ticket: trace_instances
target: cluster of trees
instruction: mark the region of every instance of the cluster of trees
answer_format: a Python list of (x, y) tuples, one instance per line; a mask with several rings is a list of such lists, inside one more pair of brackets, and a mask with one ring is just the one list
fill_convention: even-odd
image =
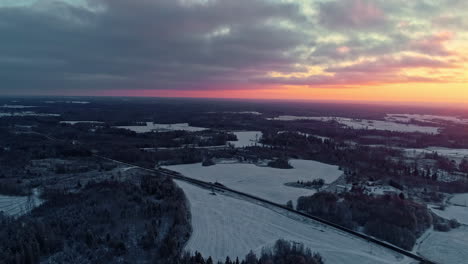
[(407, 200), (400, 196), (396, 195), (372, 196), (358, 190), (354, 190), (341, 196), (333, 193), (325, 192), (320, 192), (308, 197), (299, 197), (297, 204), (297, 209), (349, 228), (352, 229), (364, 228), (364, 232), (408, 250), (411, 250), (419, 236), (433, 224), (433, 217), (427, 208), (414, 202)]
[(169, 179), (162, 177), (143, 177), (140, 183), (107, 181), (98, 183), (89, 183), (81, 192), (73, 194), (56, 191), (46, 191), (47, 202), (35, 209), (28, 215), (13, 219), (2, 216), (0, 220), (0, 261), (5, 264), (14, 263), (47, 263), (115, 263), (119, 259), (129, 262), (142, 261), (167, 261), (177, 259), (189, 237), (190, 231), (189, 211), (183, 192)]
[(323, 179), (319, 178), (320, 179), (315, 179), (311, 181), (297, 181), (297, 184), (302, 186), (309, 187), (316, 189), (317, 191), (325, 185), (325, 181)]
[(291, 164), (289, 162), (287, 158), (278, 158), (269, 162), (268, 161), (268, 166), (270, 167), (282, 169), (289, 169), (293, 168)]
[[(314, 253), (309, 249), (305, 248), (303, 244), (282, 240), (278, 240), (272, 248), (264, 248), (260, 256), (258, 256), (251, 251), (243, 260), (236, 259), (234, 260), (227, 256), (224, 262), (219, 261), (217, 264), (300, 264), (323, 264), (324, 262), (320, 254)], [(205, 259), (198, 251), (193, 255), (187, 253), (182, 256), (177, 264), (213, 264), (215, 263), (211, 257)]]

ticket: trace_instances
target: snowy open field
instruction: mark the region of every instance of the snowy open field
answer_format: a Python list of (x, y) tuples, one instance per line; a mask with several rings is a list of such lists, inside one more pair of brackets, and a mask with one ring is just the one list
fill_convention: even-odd
[(68, 124), (73, 125), (80, 123), (98, 124), (103, 124), (103, 122), (97, 121), (60, 121), (60, 123)]
[(191, 126), (187, 123), (165, 124), (158, 124), (151, 122), (146, 122), (146, 125), (136, 126), (117, 126), (117, 128), (121, 128), (131, 130), (136, 132), (137, 133), (143, 133), (155, 131), (161, 132), (168, 131), (175, 131), (180, 130), (192, 132), (207, 130), (206, 128), (196, 127)]
[(468, 160), (468, 149), (455, 149), (451, 148), (435, 147), (430, 147), (428, 148), (421, 149), (413, 148), (408, 148), (402, 149), (408, 157), (415, 158), (423, 154), (429, 154), (437, 152), (439, 155), (444, 156), (450, 159), (450, 160), (454, 160), (458, 165), (463, 159), (467, 158)]
[(44, 101), (44, 103), (51, 104), (60, 103), (75, 104), (90, 104), (90, 102), (86, 101)]
[(36, 116), (42, 116), (40, 117), (50, 116), (54, 117), (61, 116), (58, 114), (40, 113), (38, 113), (30, 111), (23, 111), (21, 112), (0, 112), (0, 118), (3, 117), (17, 117)]
[[(449, 200), (445, 209), (446, 210), (438, 210), (436, 206), (429, 206), (430, 209), (436, 214), (444, 218), (449, 219), (456, 219), (460, 223), (468, 225), (468, 192), (463, 194), (456, 194), (451, 198)], [(468, 232), (467, 235), (468, 237)]]
[(233, 260), (237, 257), (242, 258), (252, 249), (258, 254), (264, 246), (271, 246), (278, 238), (302, 243), (313, 251), (318, 252), (324, 257), (325, 263), (367, 264), (392, 263), (411, 263), (411, 260), (388, 250), (368, 243), (362, 240), (306, 219), (289, 217), (284, 210), (275, 211), (250, 202), (221, 194), (211, 195), (209, 190), (203, 189), (184, 182), (177, 181), (178, 185), (183, 189), (190, 203), (192, 218), (193, 232), (186, 246), (189, 251), (199, 251), (205, 256), (211, 256), (216, 260), (224, 260), (228, 254)]
[(417, 252), (423, 256), (438, 263), (445, 264), (455, 264), (468, 263), (468, 226), (462, 226), (447, 232), (439, 232), (431, 231), (425, 236), (417, 247)]
[(320, 121), (324, 122), (335, 121), (343, 125), (353, 129), (378, 130), (383, 130), (397, 132), (417, 132), (429, 134), (438, 134), (440, 128), (431, 126), (421, 126), (410, 124), (405, 124), (389, 121), (375, 120), (357, 119), (338, 117), (323, 117), (289, 116), (278, 116), (280, 117), (270, 118), (267, 120), (293, 121), (296, 120), (309, 120)]
[(35, 207), (40, 205), (43, 201), (38, 198), (38, 194), (36, 191), (30, 198), (27, 196), (8, 196), (0, 195), (0, 212), (2, 212), (6, 215), (11, 216), (19, 216), (26, 213)]
[(444, 123), (449, 122), (457, 124), (468, 124), (468, 119), (461, 118), (453, 116), (428, 115), (418, 114), (387, 114), (386, 118), (385, 119), (389, 121), (393, 121), (407, 123), (413, 120), (424, 122), (435, 123)]
[(313, 195), (315, 191), (308, 189), (298, 188), (287, 186), (284, 184), (299, 181), (311, 181), (318, 178), (324, 179), (326, 183), (331, 183), (340, 177), (342, 173), (337, 166), (330, 165), (314, 161), (304, 160), (289, 160), (294, 169), (279, 169), (268, 167), (262, 167), (251, 164), (219, 164), (207, 167), (203, 167), (200, 163), (194, 164), (185, 164), (165, 167), (171, 170), (176, 171), (189, 177), (209, 182), (218, 182), (228, 187), (264, 198), (268, 200), (283, 204), (291, 200), (295, 203), (297, 199), (302, 196)]
[(468, 207), (468, 193), (464, 193), (462, 194), (457, 194), (453, 196), (450, 200), (450, 203), (454, 205), (456, 205)]
[(429, 205), (428, 207), (432, 210), (431, 211), (440, 216), (447, 219), (456, 219), (459, 223), (463, 224), (468, 225), (468, 207), (457, 206), (451, 205), (446, 207), (445, 210), (440, 210), (435, 207), (437, 206), (433, 206)]
[(9, 105), (5, 104), (1, 106), (0, 107), (1, 108), (16, 109), (34, 108), (37, 106), (33, 106), (19, 105)]
[(240, 148), (244, 147), (253, 146), (259, 141), (262, 136), (262, 132), (256, 131), (242, 131), (238, 132), (231, 132), (236, 135), (238, 140), (236, 141), (229, 141), (227, 142), (233, 144), (236, 148)]
[(285, 133), (295, 133), (299, 135), (309, 137), (313, 137), (319, 139), (323, 140), (321, 141), (324, 142), (325, 140), (329, 140), (332, 138), (328, 137), (327, 137), (316, 135), (311, 134), (298, 131), (278, 131), (278, 134)]

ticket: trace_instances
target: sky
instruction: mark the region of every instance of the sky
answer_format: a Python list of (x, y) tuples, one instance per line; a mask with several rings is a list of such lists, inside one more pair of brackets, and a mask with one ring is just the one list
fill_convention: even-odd
[(0, 0), (0, 95), (58, 95), (141, 96), (324, 100), (456, 103), (468, 104), (468, 1), (462, 0), (130, 0)]

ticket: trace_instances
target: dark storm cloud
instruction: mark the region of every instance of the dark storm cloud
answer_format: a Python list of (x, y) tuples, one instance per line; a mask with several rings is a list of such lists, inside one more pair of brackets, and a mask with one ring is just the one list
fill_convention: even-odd
[[(20, 89), (39, 92), (54, 89), (117, 89), (121, 88), (156, 89), (188, 89), (203, 86), (208, 89), (212, 85), (227, 83), (242, 83), (250, 77), (274, 70), (283, 72), (298, 71), (296, 63), (299, 59), (293, 50), (299, 46), (310, 41), (301, 29), (306, 22), (297, 5), (275, 3), (271, 1), (253, 0), (220, 0), (203, 3), (185, 4), (175, 0), (104, 0), (88, 8), (50, 1), (26, 7), (0, 7), (0, 31), (2, 38), (0, 45), (0, 78), (2, 82), (1, 90)], [(280, 25), (286, 21), (289, 27)]]

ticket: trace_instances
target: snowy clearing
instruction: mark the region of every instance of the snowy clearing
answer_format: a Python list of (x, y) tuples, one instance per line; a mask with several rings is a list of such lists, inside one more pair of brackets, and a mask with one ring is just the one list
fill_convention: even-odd
[(2, 212), (6, 215), (11, 216), (20, 216), (27, 213), (35, 207), (37, 207), (44, 202), (38, 197), (39, 195), (38, 191), (35, 189), (30, 197), (26, 196), (10, 196), (0, 195), (0, 212)]
[(0, 106), (1, 108), (16, 109), (34, 108), (37, 106), (33, 106), (17, 105), (9, 105), (5, 104), (2, 106)]
[(388, 121), (375, 120), (357, 119), (337, 117), (323, 117), (289, 116), (280, 116), (273, 118), (268, 118), (268, 120), (290, 121), (301, 120), (310, 120), (326, 122), (335, 121), (343, 125), (353, 129), (376, 130), (383, 130), (397, 132), (404, 132), (408, 133), (413, 132), (417, 132), (429, 134), (438, 134), (440, 127), (425, 126), (421, 126), (410, 124), (405, 124)]
[(437, 124), (449, 122), (457, 124), (468, 124), (468, 119), (458, 118), (460, 117), (448, 116), (435, 115), (415, 114), (387, 114), (386, 118), (385, 119), (389, 121), (401, 122), (406, 123), (410, 122), (414, 120), (422, 122), (434, 123)]
[(136, 132), (137, 133), (144, 133), (151, 132), (156, 131), (154, 132), (175, 131), (180, 130), (192, 132), (196, 132), (200, 131), (207, 130), (207, 128), (195, 127), (191, 126), (187, 123), (165, 124), (158, 124), (151, 122), (146, 122), (146, 125), (136, 126), (117, 126), (117, 128), (119, 128), (131, 130)]
[(209, 190), (203, 189), (181, 181), (175, 181), (183, 189), (190, 203), (193, 232), (186, 246), (186, 250), (200, 252), (205, 256), (212, 256), (215, 261), (224, 261), (228, 254), (231, 259), (242, 258), (252, 249), (258, 254), (264, 246), (271, 246), (278, 238), (302, 243), (314, 252), (319, 252), (327, 263), (367, 264), (390, 263), (411, 263), (411, 260), (388, 250), (336, 230), (327, 227), (310, 220), (294, 216), (287, 217), (287, 212), (280, 209), (274, 210), (243, 200), (221, 194), (211, 195)]
[[(255, 115), (262, 115), (262, 113), (255, 111), (237, 111), (239, 112), (231, 111), (226, 111), (221, 113), (228, 114), (238, 114)], [(210, 114), (216, 114), (220, 112), (218, 112), (206, 112)]]
[(279, 169), (268, 167), (262, 167), (251, 164), (220, 164), (204, 167), (199, 163), (195, 164), (188, 164), (169, 166), (166, 168), (180, 173), (189, 177), (209, 182), (218, 182), (228, 187), (247, 193), (252, 194), (277, 203), (284, 204), (291, 200), (295, 203), (298, 198), (302, 196), (306, 196), (314, 194), (315, 190), (287, 186), (284, 184), (298, 181), (311, 181), (318, 178), (324, 179), (327, 184), (332, 182), (339, 178), (342, 174), (338, 167), (314, 161), (306, 160), (289, 160), (294, 169)]
[(23, 111), (21, 112), (0, 112), (0, 118), (3, 117), (20, 117), (35, 116), (48, 117), (46, 116), (55, 117), (61, 116), (58, 114), (40, 113), (38, 113), (30, 111)]
[(468, 256), (468, 226), (462, 226), (447, 232), (442, 232), (430, 231), (422, 240), (418, 246), (417, 251), (419, 254), (438, 263), (451, 264), (455, 264), (466, 263)]
[(44, 103), (51, 104), (60, 103), (75, 104), (90, 104), (90, 102), (86, 101), (44, 101)]
[(433, 212), (437, 215), (446, 219), (456, 219), (459, 223), (463, 224), (468, 225), (468, 207), (448, 205), (445, 209), (446, 210), (441, 210), (437, 209), (437, 206), (432, 205), (428, 205), (428, 206), (431, 210)]
[(68, 124), (73, 125), (80, 123), (98, 124), (102, 124), (105, 122), (95, 121), (60, 121), (60, 123)]
[(322, 142), (325, 142), (325, 140), (331, 140), (331, 138), (329, 137), (322, 136), (306, 133), (298, 131), (278, 131), (278, 134), (287, 133), (295, 133), (299, 135), (309, 137), (313, 137), (322, 140)]
[(239, 112), (225, 112), (228, 113), (241, 114), (245, 114), (258, 115), (262, 115), (262, 113), (255, 111), (241, 111)]
[(410, 157), (414, 158), (420, 155), (425, 154), (430, 154), (436, 152), (440, 155), (444, 156), (452, 160), (454, 160), (459, 164), (464, 158), (468, 158), (468, 149), (455, 149), (451, 148), (435, 147), (430, 147), (428, 148), (421, 149), (413, 148), (409, 148), (403, 149), (408, 157)]
[(462, 194), (457, 194), (453, 196), (450, 200), (450, 203), (454, 205), (456, 205), (468, 207), (468, 193), (464, 193)]
[(440, 216), (447, 219), (456, 219), (460, 223), (468, 225), (468, 193), (461, 194), (456, 194), (448, 200), (447, 206), (446, 206), (445, 210), (439, 210), (437, 206), (431, 205), (427, 206), (431, 209), (431, 211)]
[(398, 194), (402, 192), (402, 191), (391, 186), (385, 185), (380, 185), (382, 186), (377, 186), (367, 187), (368, 193), (370, 194), (379, 195), (394, 194)]
[(234, 145), (234, 147), (239, 148), (251, 146), (254, 146), (259, 141), (262, 136), (262, 132), (256, 131), (242, 131), (238, 132), (231, 132), (236, 135), (238, 140), (236, 141), (228, 141), (228, 143), (230, 143)]

